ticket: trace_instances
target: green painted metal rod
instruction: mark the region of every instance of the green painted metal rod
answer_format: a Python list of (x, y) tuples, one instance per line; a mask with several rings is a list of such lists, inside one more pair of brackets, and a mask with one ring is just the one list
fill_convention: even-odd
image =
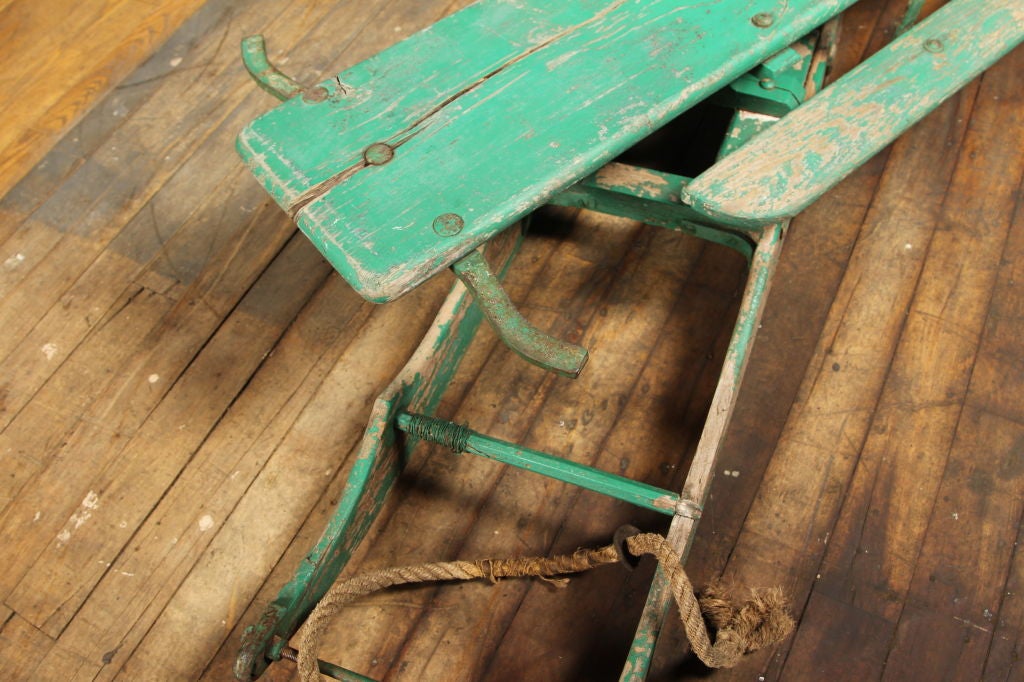
[(302, 85), (279, 70), (270, 63), (267, 56), (263, 35), (254, 35), (243, 38), (241, 45), (242, 61), (248, 72), (261, 88), (283, 101), (287, 100), (301, 93), (303, 89)]
[(699, 517), (699, 508), (680, 499), (679, 494), (535, 450), (529, 449), (476, 432), (468, 428), (446, 420), (416, 414), (402, 413), (396, 419), (399, 429), (430, 442), (442, 445), (456, 452), (473, 454), (531, 471), (671, 516), (678, 511), (694, 518)]
[(633, 219), (644, 223), (682, 232), (729, 247), (741, 253), (749, 262), (754, 252), (753, 232), (718, 225), (691, 207), (680, 202), (680, 190), (692, 179), (682, 176), (613, 162), (549, 200), (549, 204), (582, 208)]
[(495, 275), (490, 270), (482, 254), (474, 250), (452, 265), (452, 270), (473, 295), (475, 300), (501, 339), (514, 351), (529, 362), (567, 377), (576, 379), (587, 362), (588, 354), (585, 348), (560, 340), (542, 332), (525, 319), (514, 306)]

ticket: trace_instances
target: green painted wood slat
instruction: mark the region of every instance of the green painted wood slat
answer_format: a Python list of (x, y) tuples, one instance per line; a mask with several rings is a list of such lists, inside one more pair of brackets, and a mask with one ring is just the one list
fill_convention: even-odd
[[(854, 0), (724, 0), (681, 3), (677, 0), (584, 0), (567, 4), (519, 0), (482, 0), (362, 63), (264, 115), (242, 132), (237, 146), (259, 180), (342, 275), (367, 299), (381, 303), (403, 294), (718, 89), (852, 4)], [(437, 234), (434, 220), (453, 214), (463, 223), (456, 235)]]
[(956, 0), (948, 4), (757, 137), (695, 179), (683, 191), (683, 199), (711, 219), (737, 226), (765, 225), (793, 217), (1024, 39), (1024, 3), (1019, 0)]

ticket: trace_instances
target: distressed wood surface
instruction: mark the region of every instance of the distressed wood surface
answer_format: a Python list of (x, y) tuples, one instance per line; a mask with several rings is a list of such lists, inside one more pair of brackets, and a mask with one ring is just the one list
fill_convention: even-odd
[[(260, 181), (346, 279), (366, 298), (380, 303), (402, 295), (550, 197), (601, 166), (713, 92), (850, 5), (852, 0), (724, 0), (710, 13), (701, 3), (690, 7), (672, 1), (637, 4), (602, 0), (562, 5), (485, 0), (370, 60), (320, 84), (321, 97), (297, 96), (252, 124), (239, 136), (239, 149)], [(437, 233), (433, 221), (454, 214), (464, 225), (456, 236)], [(774, 22), (759, 28), (751, 19), (760, 13), (774, 15)], [(371, 144), (387, 149), (386, 155), (374, 161)], [(330, 144), (309, 145), (308, 140), (331, 140)]]
[(828, 189), (892, 141), (932, 109), (1024, 39), (1024, 7), (1016, 0), (955, 0), (787, 117), (784, 123), (759, 136), (746, 147), (696, 179), (684, 193), (684, 200), (708, 215), (728, 223), (751, 225), (772, 223), (797, 215)]
[[(407, 359), (447, 290), (448, 275), (387, 307), (367, 304), (338, 277), (252, 178), (231, 150), (237, 130), (274, 104), (241, 70), (235, 45), (243, 33), (265, 32), (276, 62), (307, 84), (339, 72), (462, 6), (441, 1), (345, 3), (208, 0), (156, 54), (106, 96), (0, 202), (0, 397), (0, 527), (6, 570), (0, 574), (0, 676), (5, 680), (228, 680), (242, 627), (256, 619), (316, 540), (344, 484), (372, 399)], [(1018, 49), (793, 221), (688, 568), (698, 584), (718, 575), (743, 586), (780, 584), (793, 596), (799, 630), (778, 649), (746, 659), (737, 670), (707, 673), (687, 657), (675, 629), (667, 631), (651, 679), (1017, 679), (1024, 636), (1024, 568), (1020, 556), (1024, 404), (1022, 156), (1024, 53)], [(621, 219), (558, 208), (542, 212), (506, 285), (513, 299), (540, 328), (589, 347), (593, 362), (575, 384), (528, 366), (482, 330), (440, 411), (487, 433), (669, 488), (679, 488), (707, 410), (743, 280), (742, 258), (727, 249)], [(324, 656), (381, 678), (426, 680), (617, 679), (652, 570), (645, 564), (632, 574), (613, 566), (573, 579), (565, 589), (520, 580), (387, 592), (345, 611), (325, 644)], [(662, 517), (486, 461), (423, 447), (350, 570), (426, 561), (567, 551), (604, 542), (621, 522), (664, 531)], [(862, 0), (849, 11), (837, 60), (840, 73), (881, 47), (901, 20), (906, 1)], [(695, 146), (713, 122), (653, 147), (672, 173), (677, 149)], [(292, 665), (274, 665), (267, 679), (291, 680)]]

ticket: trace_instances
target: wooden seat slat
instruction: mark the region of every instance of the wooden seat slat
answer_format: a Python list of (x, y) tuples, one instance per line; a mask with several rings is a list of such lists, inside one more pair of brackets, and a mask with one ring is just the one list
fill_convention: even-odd
[(697, 210), (718, 221), (739, 226), (758, 226), (792, 218), (1024, 39), (1024, 4), (1019, 0), (957, 0), (944, 6), (907, 34), (889, 45), (690, 183), (684, 191), (684, 199)]
[[(239, 149), (258, 178), (342, 275), (366, 298), (380, 303), (398, 297), (726, 84), (838, 13), (855, 0), (725, 0), (699, 2), (614, 0), (550, 3), (537, 0), (484, 0), (321, 84), (323, 97), (298, 96), (253, 122), (239, 137)], [(432, 224), (441, 216), (457, 216), (462, 225), (457, 234), (438, 234)], [(383, 164), (367, 163), (367, 148), (386, 143), (394, 155)]]

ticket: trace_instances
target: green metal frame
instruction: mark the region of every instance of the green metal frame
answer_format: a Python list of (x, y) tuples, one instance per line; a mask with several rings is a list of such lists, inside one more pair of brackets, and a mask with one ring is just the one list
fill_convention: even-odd
[(680, 201), (682, 190), (692, 179), (682, 176), (613, 162), (551, 199), (550, 204), (580, 208), (633, 219), (650, 225), (662, 227), (724, 245), (741, 253), (749, 262), (756, 246), (756, 231), (732, 228), (718, 224)]
[(401, 413), (395, 422), (399, 429), (427, 441), (442, 445), (457, 453), (469, 453), (514, 466), (543, 475), (671, 516), (681, 509), (693, 509), (692, 503), (669, 491), (543, 452), (523, 447), (485, 435), (446, 420), (415, 414)]

